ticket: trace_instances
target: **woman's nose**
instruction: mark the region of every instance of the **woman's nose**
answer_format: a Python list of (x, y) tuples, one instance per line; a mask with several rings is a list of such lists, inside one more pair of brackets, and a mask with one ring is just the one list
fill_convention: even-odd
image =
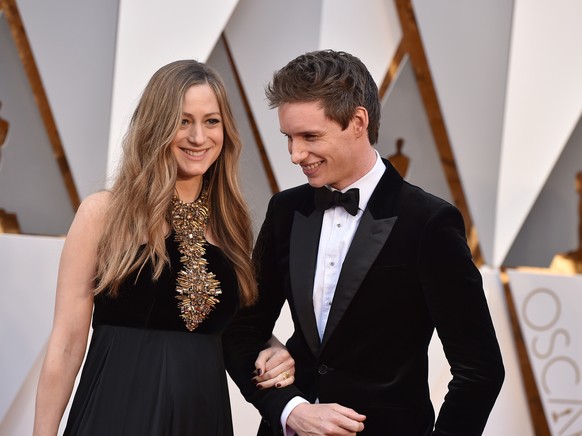
[(195, 124), (193, 124), (190, 129), (189, 140), (194, 144), (203, 144), (205, 140), (205, 135), (203, 127), (199, 125)]

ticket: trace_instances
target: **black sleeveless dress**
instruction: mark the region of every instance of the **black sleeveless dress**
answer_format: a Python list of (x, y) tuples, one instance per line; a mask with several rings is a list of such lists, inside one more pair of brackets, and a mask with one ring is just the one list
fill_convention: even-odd
[(69, 415), (65, 435), (100, 436), (233, 436), (229, 396), (223, 360), (221, 334), (236, 313), (239, 301), (236, 277), (231, 265), (219, 248), (206, 243), (207, 268), (219, 280), (222, 293), (218, 296), (219, 302), (205, 320), (192, 332), (187, 330), (179, 312), (176, 288), (177, 273), (181, 268), (180, 255), (173, 233), (165, 240), (172, 267), (167, 267), (158, 281), (152, 282), (152, 270), (148, 264), (136, 279), (137, 273), (128, 278), (117, 297), (113, 298), (100, 294), (95, 299), (93, 319), (93, 334), (78, 388)]

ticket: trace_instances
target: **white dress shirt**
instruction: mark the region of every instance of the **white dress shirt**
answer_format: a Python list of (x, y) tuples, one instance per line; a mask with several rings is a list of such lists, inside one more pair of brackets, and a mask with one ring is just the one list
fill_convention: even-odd
[[(324, 213), (320, 236), (313, 291), (313, 306), (320, 340), (322, 340), (332, 304), (335, 290), (345, 258), (363, 214), (370, 198), (386, 168), (376, 150), (376, 162), (372, 169), (363, 177), (341, 191), (345, 192), (350, 189), (359, 188), (359, 202), (357, 215), (353, 216), (340, 206), (327, 209)], [(286, 426), (287, 419), (292, 410), (299, 404), (307, 401), (300, 397), (296, 397), (288, 402), (281, 415), (281, 422), (287, 436), (291, 436), (295, 433)]]
[(377, 157), (374, 167), (363, 177), (341, 191), (345, 192), (353, 188), (359, 188), (359, 202), (357, 215), (353, 216), (342, 207), (334, 207), (327, 209), (324, 213), (319, 243), (313, 291), (313, 304), (319, 336), (322, 340), (342, 266), (366, 206), (377, 184), (385, 171), (385, 167), (376, 151)]

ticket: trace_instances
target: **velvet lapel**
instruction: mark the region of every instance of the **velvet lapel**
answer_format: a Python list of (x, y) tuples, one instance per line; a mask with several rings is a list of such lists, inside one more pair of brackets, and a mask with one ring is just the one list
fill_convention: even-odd
[(395, 208), (399, 191), (403, 180), (389, 162), (383, 160), (387, 168), (368, 203), (344, 261), (333, 299), (322, 342), (323, 348), (334, 331), (358, 290), (374, 261), (385, 244), (397, 219), (395, 215)]
[(290, 255), (289, 262), (291, 289), (296, 315), (306, 339), (313, 354), (317, 355), (320, 345), (313, 305), (313, 289), (318, 248), (323, 216), (323, 211), (314, 211), (307, 217), (296, 210), (294, 217), (290, 240)]

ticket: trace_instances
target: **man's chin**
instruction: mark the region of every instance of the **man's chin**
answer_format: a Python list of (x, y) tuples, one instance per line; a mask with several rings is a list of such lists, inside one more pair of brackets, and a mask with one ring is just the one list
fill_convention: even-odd
[(307, 181), (310, 186), (314, 188), (320, 188), (326, 185), (325, 183), (320, 181), (308, 179)]

